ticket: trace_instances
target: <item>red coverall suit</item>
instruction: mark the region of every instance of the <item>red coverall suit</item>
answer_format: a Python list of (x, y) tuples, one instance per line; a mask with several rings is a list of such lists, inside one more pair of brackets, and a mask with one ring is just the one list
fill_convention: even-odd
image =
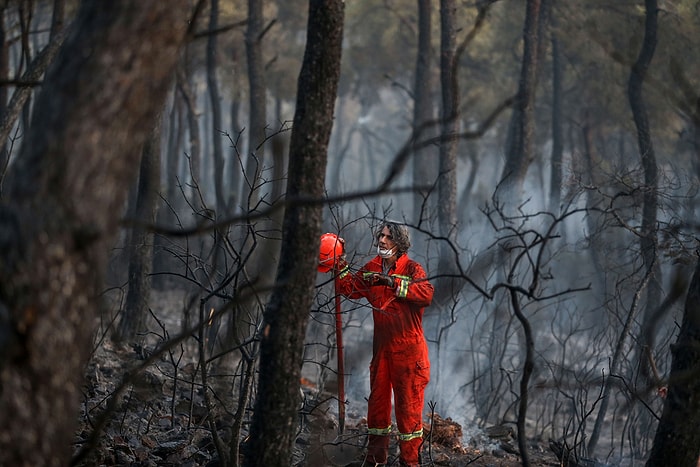
[(392, 387), (394, 392), (396, 424), (399, 431), (400, 459), (403, 465), (419, 466), (419, 450), (422, 440), (422, 414), (424, 403), (424, 391), (429, 381), (430, 368), (427, 343), (424, 336), (422, 322), (424, 308), (431, 303), (434, 290), (422, 266), (403, 253), (387, 273), (394, 278), (394, 289), (383, 285), (370, 285), (368, 279), (372, 273), (382, 273), (382, 259), (378, 256), (365, 265), (358, 273), (350, 274), (346, 266), (337, 276), (337, 290), (350, 298), (366, 298), (373, 307), (374, 332), (373, 341), (373, 356), (370, 366), (370, 381), (371, 391), (368, 403), (368, 426), (369, 436), (368, 457), (371, 462), (387, 463), (391, 419), (391, 407)]

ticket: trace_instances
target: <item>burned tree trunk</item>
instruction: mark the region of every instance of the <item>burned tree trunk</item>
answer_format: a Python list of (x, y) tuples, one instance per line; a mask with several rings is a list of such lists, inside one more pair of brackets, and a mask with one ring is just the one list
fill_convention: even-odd
[[(249, 102), (250, 110), (248, 136), (248, 159), (246, 165), (246, 173), (250, 186), (243, 186), (242, 200), (248, 199), (250, 194), (255, 198), (247, 202), (253, 207), (261, 195), (251, 188), (258, 185), (258, 178), (265, 162), (264, 151), (264, 143), (266, 139), (267, 116), (266, 107), (266, 89), (264, 57), (262, 47), (262, 41), (264, 33), (263, 1), (259, 0), (248, 0), (248, 22), (245, 37), (249, 90), (250, 88)], [(245, 192), (250, 188), (250, 193)]]
[(137, 190), (134, 201), (134, 207), (130, 214), (133, 218), (133, 226), (129, 235), (130, 240), (126, 248), (128, 252), (129, 261), (128, 270), (128, 287), (125, 304), (121, 314), (121, 318), (113, 336), (116, 341), (143, 343), (143, 333), (148, 313), (148, 304), (151, 288), (151, 274), (153, 266), (153, 232), (147, 227), (155, 222), (156, 206), (156, 196), (159, 189), (160, 169), (160, 116), (156, 121), (153, 131), (143, 150), (140, 165)]
[(291, 465), (293, 444), (295, 437), (304, 341), (315, 283), (322, 210), (319, 204), (299, 204), (300, 198), (323, 198), (328, 144), (331, 131), (340, 70), (341, 48), (343, 33), (344, 4), (343, 0), (311, 0), (309, 7), (307, 45), (298, 84), (296, 107), (290, 144), (289, 173), (287, 200), (297, 202), (287, 208), (284, 219), (282, 252), (277, 274), (277, 284), (265, 312), (265, 326), (262, 334), (260, 370), (257, 398), (245, 466), (286, 467)]
[[(208, 92), (211, 105), (212, 123), (211, 141), (213, 149), (214, 175), (214, 184), (216, 199), (216, 209), (218, 213), (226, 211), (229, 196), (224, 192), (224, 184), (228, 185), (230, 181), (224, 181), (224, 159), (221, 133), (223, 128), (222, 119), (221, 99), (217, 76), (217, 34), (210, 34), (207, 39), (206, 56), (206, 70)], [(210, 16), (209, 27), (210, 31), (214, 31), (218, 28), (219, 10), (219, 0), (210, 0)]]
[(537, 79), (541, 58), (538, 53), (540, 46), (542, 29), (540, 25), (543, 20), (542, 13), (547, 10), (546, 0), (526, 0), (526, 16), (523, 37), (523, 54), (517, 99), (511, 118), (508, 140), (506, 150), (506, 159), (501, 178), (501, 192), (498, 196), (505, 202), (511, 202), (515, 205), (519, 204), (520, 193), (528, 168), (534, 157), (533, 153), (534, 131), (534, 110)]
[[(418, 49), (415, 68), (413, 124), (414, 138), (417, 142), (424, 141), (435, 135), (433, 92), (431, 39), (432, 3), (428, 0), (417, 0), (418, 12)], [(428, 214), (437, 210), (437, 200), (424, 188), (432, 186), (436, 182), (438, 171), (438, 166), (436, 154), (432, 147), (418, 149), (415, 154), (413, 170), (414, 186), (419, 187), (414, 194), (414, 219), (417, 224), (423, 220), (430, 221)]]
[(113, 243), (127, 189), (137, 169), (141, 150), (168, 89), (167, 84), (185, 36), (189, 10), (189, 1), (130, 0), (107, 2), (89, 0), (82, 2), (73, 31), (45, 79), (21, 153), (8, 175), (4, 203), (0, 208), (0, 398), (0, 465), (25, 466), (67, 465), (71, 454), (71, 442), (76, 425), (83, 373), (89, 354), (98, 309), (97, 300), (109, 248)]
[(440, 235), (448, 241), (441, 242), (438, 264), (438, 269), (443, 276), (436, 281), (436, 296), (451, 301), (463, 283), (454, 279), (458, 272), (452, 248), (457, 237), (457, 159), (459, 119), (459, 88), (456, 72), (455, 62), (457, 58), (456, 43), (456, 2), (452, 0), (440, 0), (440, 13), (441, 36), (440, 45), (440, 73), (442, 102), (439, 157), (439, 166), (440, 182), (438, 186), (438, 218)]
[(683, 319), (677, 341), (672, 347), (672, 362), (667, 394), (661, 419), (658, 425), (651, 453), (646, 465), (648, 467), (674, 466), (683, 467), (696, 467), (700, 453), (700, 433), (697, 428), (700, 424), (700, 259), (699, 259), (687, 294)]
[[(657, 44), (658, 14), (657, 0), (645, 0), (646, 13), (645, 17), (644, 40), (638, 57), (631, 70), (628, 85), (628, 96), (637, 132), (638, 147), (641, 163), (644, 173), (643, 201), (640, 240), (640, 248), (645, 269), (649, 275), (649, 280), (646, 297), (645, 313), (643, 318), (644, 322), (648, 321), (651, 315), (661, 301), (662, 289), (662, 274), (657, 253), (658, 248), (657, 219), (659, 206), (658, 195), (659, 170), (657, 164), (651, 133), (649, 117), (643, 91), (643, 85), (653, 58)], [(641, 362), (645, 358), (642, 350), (639, 355)]]

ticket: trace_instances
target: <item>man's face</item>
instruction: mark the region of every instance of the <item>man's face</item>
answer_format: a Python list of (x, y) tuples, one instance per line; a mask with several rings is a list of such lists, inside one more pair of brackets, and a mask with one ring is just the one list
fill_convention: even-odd
[(382, 230), (377, 236), (377, 240), (379, 248), (386, 250), (390, 250), (395, 247), (395, 243), (393, 237), (390, 232), (389, 228), (386, 225)]

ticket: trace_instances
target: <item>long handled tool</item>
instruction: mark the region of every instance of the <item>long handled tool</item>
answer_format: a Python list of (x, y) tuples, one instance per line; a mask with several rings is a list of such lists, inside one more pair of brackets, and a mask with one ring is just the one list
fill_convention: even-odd
[[(335, 280), (335, 305), (337, 357), (338, 405), (339, 426), (340, 434), (343, 435), (345, 420), (344, 367), (342, 329), (341, 298), (337, 288), (337, 283)], [(321, 235), (320, 244), (318, 270), (320, 272), (329, 272), (334, 268), (338, 260), (344, 256), (344, 242), (336, 234), (330, 233)]]
[(345, 421), (345, 404), (344, 381), (344, 365), (343, 348), (342, 329), (341, 298), (336, 286), (335, 296), (336, 328), (337, 362), (338, 394), (339, 431), (341, 435), (343, 434)]

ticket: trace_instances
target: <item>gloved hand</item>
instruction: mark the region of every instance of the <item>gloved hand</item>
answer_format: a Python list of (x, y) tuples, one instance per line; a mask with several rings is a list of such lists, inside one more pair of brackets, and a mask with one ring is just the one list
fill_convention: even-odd
[(337, 258), (337, 259), (333, 266), (333, 270), (337, 273), (345, 271), (349, 267), (344, 254), (341, 257)]
[(385, 274), (375, 273), (371, 273), (365, 276), (370, 285), (375, 286), (383, 285), (392, 288), (394, 288), (395, 285), (393, 277)]

